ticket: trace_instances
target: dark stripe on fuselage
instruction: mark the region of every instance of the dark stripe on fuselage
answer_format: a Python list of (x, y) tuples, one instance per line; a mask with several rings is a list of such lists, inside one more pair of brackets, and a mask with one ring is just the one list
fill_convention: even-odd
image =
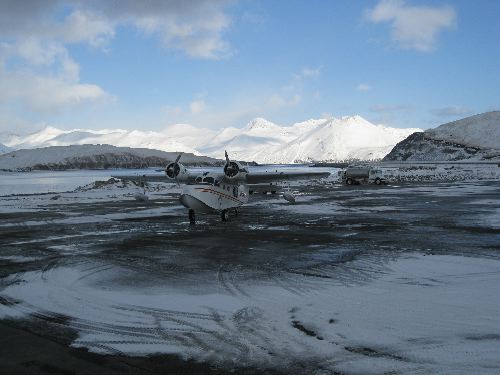
[(233, 197), (211, 189), (203, 188), (196, 188), (194, 189), (203, 192), (210, 192), (210, 193), (218, 195), (227, 199), (229, 199), (241, 204), (245, 203)]

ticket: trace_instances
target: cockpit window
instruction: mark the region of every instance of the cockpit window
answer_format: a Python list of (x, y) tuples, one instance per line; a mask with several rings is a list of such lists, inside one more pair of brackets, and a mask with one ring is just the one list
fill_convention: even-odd
[(203, 182), (213, 185), (214, 183), (214, 178), (212, 177), (205, 177), (203, 180)]

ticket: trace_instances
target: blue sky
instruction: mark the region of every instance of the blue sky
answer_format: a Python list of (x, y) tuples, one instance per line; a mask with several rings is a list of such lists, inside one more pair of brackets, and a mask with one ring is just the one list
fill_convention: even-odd
[(174, 123), (189, 123), (199, 127), (243, 126), (254, 117), (262, 117), (283, 125), (314, 118), (359, 114), (373, 122), (399, 127), (431, 127), (472, 114), (500, 108), (500, 1), (412, 1), (394, 0), (360, 1), (218, 1), (212, 0), (174, 1), (27, 1), (2, 1), (0, 5), (0, 132), (28, 133), (49, 125), (64, 128), (114, 128), (160, 130)]

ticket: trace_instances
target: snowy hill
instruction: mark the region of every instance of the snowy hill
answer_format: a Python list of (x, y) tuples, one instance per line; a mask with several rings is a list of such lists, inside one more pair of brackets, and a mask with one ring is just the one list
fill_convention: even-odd
[(390, 161), (401, 160), (414, 161), (442, 161), (473, 160), (477, 161), (486, 160), (500, 160), (500, 112), (496, 111), (476, 115), (442, 125), (437, 128), (413, 134), (398, 144), (383, 160)]
[(187, 152), (197, 155), (205, 155), (223, 160), (225, 149), (234, 159), (264, 163), (290, 163), (306, 161), (332, 161), (356, 159), (369, 160), (381, 159), (391, 150), (394, 145), (412, 133), (421, 129), (396, 129), (373, 124), (359, 116), (348, 116), (340, 118), (310, 120), (287, 126), (281, 126), (261, 118), (256, 118), (242, 128), (229, 127), (216, 131), (209, 129), (202, 129), (186, 124), (173, 125), (160, 132), (135, 130), (131, 131), (118, 129), (112, 130), (87, 130), (79, 129), (65, 131), (50, 127), (25, 137), (11, 136), (5, 141), (6, 145), (14, 149), (85, 144), (109, 144), (125, 147), (144, 147), (173, 152)]
[[(155, 167), (163, 167), (176, 158), (178, 154), (157, 150), (142, 148), (117, 147), (109, 145), (74, 145), (72, 146), (54, 146), (42, 148), (17, 150), (0, 156), (0, 170), (27, 170), (68, 169), (134, 168)], [(220, 165), (221, 161), (206, 157), (183, 153), (181, 162), (186, 165), (207, 166)]]

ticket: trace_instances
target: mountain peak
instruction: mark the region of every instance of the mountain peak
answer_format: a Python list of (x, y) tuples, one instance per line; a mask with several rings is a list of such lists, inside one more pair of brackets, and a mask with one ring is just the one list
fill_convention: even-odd
[(341, 121), (348, 124), (358, 124), (363, 123), (361, 124), (369, 123), (369, 121), (368, 121), (361, 116), (359, 115), (354, 115), (352, 116), (344, 116), (340, 118)]
[(277, 125), (263, 118), (258, 117), (252, 120), (246, 125), (245, 129), (248, 130), (269, 129), (277, 127)]

